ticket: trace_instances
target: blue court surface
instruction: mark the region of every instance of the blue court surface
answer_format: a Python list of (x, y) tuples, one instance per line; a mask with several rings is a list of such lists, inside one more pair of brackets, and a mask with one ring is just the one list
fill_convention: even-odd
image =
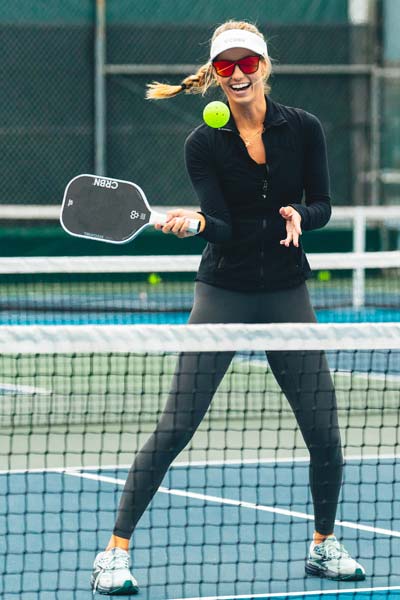
[[(108, 313), (99, 311), (88, 313), (83, 310), (79, 312), (59, 312), (55, 310), (50, 313), (37, 311), (25, 313), (15, 311), (1, 310), (0, 315), (0, 324), (11, 325), (28, 325), (37, 324), (46, 325), (115, 324), (187, 324), (190, 312), (185, 311), (163, 312), (121, 312), (115, 311)], [(400, 311), (393, 308), (388, 309), (374, 308), (355, 309), (351, 308), (343, 308), (341, 309), (316, 310), (318, 321), (322, 323), (328, 323), (332, 322), (339, 323), (377, 322), (400, 322)]]
[[(367, 568), (367, 580), (357, 583), (339, 583), (304, 576), (304, 560), (313, 528), (311, 503), (308, 485), (308, 463), (306, 458), (174, 463), (132, 538), (134, 573), (141, 587), (138, 600), (245, 600), (269, 598), (347, 600), (382, 600), (400, 596), (400, 461), (394, 456), (347, 458), (336, 532), (349, 551)], [(114, 522), (118, 499), (127, 475), (127, 467), (110, 467), (100, 469), (96, 467), (23, 471), (1, 471), (0, 476), (0, 557), (5, 575), (1, 578), (0, 591), (2, 600), (20, 599), (25, 600), (87, 600), (92, 597), (89, 580), (94, 555), (106, 545)]]

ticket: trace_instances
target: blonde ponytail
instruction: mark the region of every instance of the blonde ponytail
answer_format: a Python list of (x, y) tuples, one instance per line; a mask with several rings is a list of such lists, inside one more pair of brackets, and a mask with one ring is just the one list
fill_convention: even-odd
[(199, 68), (196, 73), (185, 78), (180, 85), (171, 85), (158, 82), (153, 82), (147, 85), (146, 99), (156, 100), (174, 97), (182, 92), (189, 93), (195, 93), (204, 95), (211, 86), (216, 84), (214, 77), (211, 63), (206, 63)]

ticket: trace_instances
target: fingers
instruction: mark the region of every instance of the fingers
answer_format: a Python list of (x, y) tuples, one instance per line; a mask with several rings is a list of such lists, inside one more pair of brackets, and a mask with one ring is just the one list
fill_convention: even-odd
[(172, 227), (170, 228), (170, 232), (176, 235), (185, 235), (189, 224), (189, 220), (187, 218), (183, 217), (177, 217), (171, 221), (173, 221)]
[(166, 222), (162, 224), (155, 224), (154, 228), (166, 234), (173, 234), (179, 237), (187, 237), (195, 234), (192, 232), (188, 232), (190, 221), (190, 219), (200, 220), (204, 230), (205, 220), (203, 216), (197, 212), (191, 210), (178, 208), (169, 210), (166, 215)]
[(286, 231), (287, 235), (285, 239), (280, 241), (280, 244), (289, 247), (292, 242), (295, 247), (299, 247), (299, 237), (302, 233), (301, 226), (301, 217), (299, 213), (294, 209), (290, 205), (285, 207), (281, 207), (279, 211), (280, 215), (286, 220)]
[(156, 229), (161, 231), (166, 234), (173, 234), (179, 237), (186, 237), (190, 235), (187, 231), (189, 224), (189, 219), (185, 217), (178, 217), (176, 216), (169, 219), (164, 225), (158, 224), (154, 225)]
[(287, 237), (283, 240), (280, 241), (280, 245), (285, 245), (283, 246), (289, 247), (291, 242), (293, 242), (293, 245), (297, 247), (298, 247), (298, 237), (296, 242), (293, 232), (288, 232), (287, 235)]
[(293, 230), (292, 230), (287, 236), (285, 240), (280, 241), (281, 244), (287, 246), (285, 247), (289, 247), (292, 242), (295, 247), (299, 247), (299, 237), (297, 233)]
[(286, 229), (287, 235), (285, 239), (280, 241), (280, 244), (289, 247), (291, 242), (295, 247), (299, 247), (299, 235), (301, 235), (301, 229), (300, 231), (290, 224), (288, 223), (286, 227)]

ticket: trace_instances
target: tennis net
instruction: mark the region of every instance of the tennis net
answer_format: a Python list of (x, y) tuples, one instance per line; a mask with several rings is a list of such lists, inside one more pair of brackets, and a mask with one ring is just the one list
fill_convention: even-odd
[[(112, 256), (74, 257), (17, 257), (0, 259), (0, 318), (2, 324), (105, 324), (186, 323), (193, 300), (193, 284), (200, 257), (190, 256)], [(308, 254), (313, 273), (308, 282), (313, 304), (316, 308), (319, 322), (400, 321), (400, 251), (385, 252)]]
[[(158, 600), (213, 598), (265, 598), (271, 595), (353, 589), (360, 591), (383, 589), (394, 596), (400, 588), (400, 514), (397, 500), (400, 490), (399, 434), (400, 362), (400, 323), (359, 324), (211, 325), (161, 325), (1, 326), (0, 495), (1, 560), (3, 565), (2, 597), (82, 599), (88, 597), (88, 583), (94, 554), (106, 545), (114, 523), (119, 497), (133, 457), (158, 424), (182, 350), (193, 359), (195, 383), (189, 395), (192, 399), (204, 391), (219, 371), (220, 357), (235, 353), (210, 408), (191, 441), (174, 462), (132, 538), (134, 572), (141, 585), (141, 599)], [(311, 379), (308, 358), (324, 350), (335, 386), (345, 462), (344, 479), (337, 516), (336, 532), (349, 550), (367, 569), (367, 582), (341, 583), (304, 577), (304, 559), (314, 526), (312, 501), (308, 483), (308, 453), (289, 405), (270, 370), (274, 355), (282, 358), (280, 376), (296, 396), (305, 385), (311, 401), (326, 390), (325, 366)], [(268, 365), (264, 351), (272, 352)]]

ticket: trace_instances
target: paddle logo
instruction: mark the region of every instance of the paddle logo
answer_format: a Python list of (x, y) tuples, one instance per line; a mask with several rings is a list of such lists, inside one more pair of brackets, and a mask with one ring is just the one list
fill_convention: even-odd
[(118, 182), (114, 180), (102, 178), (95, 178), (93, 185), (105, 188), (113, 189), (117, 189), (118, 187)]

